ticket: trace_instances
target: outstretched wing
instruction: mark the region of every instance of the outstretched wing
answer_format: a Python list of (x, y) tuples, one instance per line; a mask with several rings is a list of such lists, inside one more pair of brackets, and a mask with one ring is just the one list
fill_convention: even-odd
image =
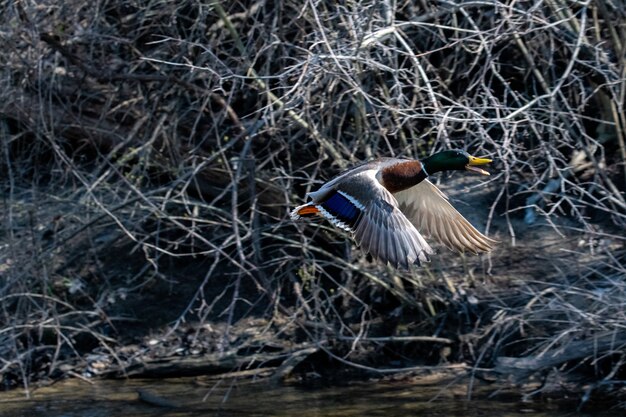
[[(375, 170), (363, 172), (351, 178), (349, 182), (336, 184), (336, 193), (357, 210), (359, 214), (357, 219), (352, 223), (346, 219), (345, 213), (352, 213), (351, 209), (332, 209), (326, 202), (320, 205), (330, 214), (322, 213), (337, 225), (336, 220), (343, 220), (339, 226), (349, 225), (355, 240), (363, 249), (384, 263), (389, 263), (395, 267), (401, 266), (405, 268), (410, 264), (428, 261), (428, 255), (433, 253), (432, 249), (414, 226), (399, 209), (396, 199), (375, 178)], [(331, 198), (327, 202), (334, 202), (340, 200)]]
[(455, 249), (460, 252), (467, 251), (475, 253), (490, 251), (496, 242), (478, 231), (450, 204), (446, 196), (436, 186), (426, 179), (415, 186), (403, 191), (394, 194), (400, 209), (413, 224), (420, 230), (435, 238), (451, 249)]

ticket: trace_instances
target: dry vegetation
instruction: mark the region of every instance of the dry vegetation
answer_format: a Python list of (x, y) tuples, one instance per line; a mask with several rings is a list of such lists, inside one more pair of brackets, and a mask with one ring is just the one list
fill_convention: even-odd
[[(39, 2), (0, 2), (1, 75), (0, 80), (0, 165), (3, 227), (0, 231), (0, 369), (5, 387), (26, 386), (34, 379), (76, 375), (184, 372), (162, 359), (178, 355), (194, 358), (186, 373), (265, 369), (277, 377), (322, 375), (338, 363), (374, 374), (463, 365), (474, 378), (508, 380), (544, 383), (529, 394), (546, 392), (566, 382), (586, 400), (602, 392), (624, 398), (626, 367), (626, 257), (624, 252), (626, 161), (626, 61), (626, 9), (621, 1), (401, 1), (215, 2), (169, 1)], [(369, 261), (344, 234), (326, 224), (293, 225), (287, 213), (310, 189), (351, 163), (381, 155), (422, 156), (453, 146), (495, 159), (489, 182), (455, 175), (442, 180), (451, 196), (467, 202), (471, 221), (503, 242), (492, 256), (481, 259), (443, 253), (427, 268), (397, 272)]]

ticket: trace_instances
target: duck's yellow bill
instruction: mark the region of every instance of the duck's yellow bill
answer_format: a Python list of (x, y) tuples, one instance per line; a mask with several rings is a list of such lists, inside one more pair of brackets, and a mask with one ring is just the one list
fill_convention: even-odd
[(478, 158), (473, 156), (469, 156), (469, 163), (465, 168), (470, 171), (476, 172), (483, 175), (490, 175), (490, 173), (480, 168), (475, 167), (477, 166), (484, 165), (492, 162), (492, 160), (487, 158)]

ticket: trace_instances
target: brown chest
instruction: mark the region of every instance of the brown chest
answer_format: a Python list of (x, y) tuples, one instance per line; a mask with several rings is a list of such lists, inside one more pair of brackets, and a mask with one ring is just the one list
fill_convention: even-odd
[(407, 189), (415, 185), (424, 180), (427, 176), (426, 172), (422, 169), (422, 164), (418, 161), (405, 161), (383, 168), (380, 173), (380, 179), (381, 183), (389, 192), (394, 193)]

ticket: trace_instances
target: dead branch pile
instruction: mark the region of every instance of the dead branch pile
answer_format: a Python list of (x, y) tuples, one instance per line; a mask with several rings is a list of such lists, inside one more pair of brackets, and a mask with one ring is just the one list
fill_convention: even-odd
[[(37, 377), (57, 376), (92, 351), (126, 364), (121, 344), (142, 339), (157, 315), (171, 328), (164, 340), (189, 320), (201, 328), (220, 322), (220, 328), (196, 354), (229, 352), (246, 338), (237, 324), (250, 317), (262, 317), (253, 346), (268, 346), (275, 342), (311, 343), (332, 359), (373, 371), (387, 357), (404, 369), (446, 360), (524, 377), (545, 372), (584, 372), (593, 388), (622, 388), (626, 339), (624, 229), (626, 225), (626, 122), (624, 108), (626, 93), (626, 7), (610, 0), (513, 2), (509, 1), (278, 1), (202, 2), (113, 0), (105, 2), (5, 2), (0, 5), (1, 70), (0, 85), (0, 171), (3, 193), (0, 265), (0, 370), (8, 387)], [(401, 273), (371, 262), (340, 232), (323, 224), (297, 228), (286, 214), (310, 190), (350, 163), (378, 156), (421, 156), (452, 146), (496, 159), (489, 182), (472, 191), (483, 200), (471, 202), (477, 223), (503, 242), (500, 252), (485, 260), (442, 256), (443, 262), (421, 270)], [(542, 247), (542, 231), (563, 237)], [(138, 335), (136, 320), (145, 324)]]

